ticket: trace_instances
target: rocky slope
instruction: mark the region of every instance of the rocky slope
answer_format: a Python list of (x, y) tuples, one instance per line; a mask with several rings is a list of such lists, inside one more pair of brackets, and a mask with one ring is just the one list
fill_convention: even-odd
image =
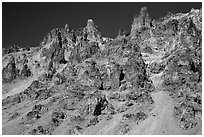
[(180, 13), (173, 15), (169, 15), (159, 20), (152, 20), (147, 11), (145, 6), (141, 11), (134, 19), (130, 33), (120, 30), (118, 36), (114, 39), (102, 37), (92, 19), (89, 19), (85, 28), (74, 30), (67, 25), (63, 28), (57, 28), (52, 30), (44, 38), (39, 47), (32, 47), (28, 49), (24, 49), (17, 46), (13, 48), (4, 50), (2, 59), (2, 80), (3, 84), (2, 91), (2, 128), (3, 134), (70, 134), (167, 134), (201, 134), (202, 121), (202, 45), (202, 15), (201, 10), (196, 10), (192, 9), (189, 13)]

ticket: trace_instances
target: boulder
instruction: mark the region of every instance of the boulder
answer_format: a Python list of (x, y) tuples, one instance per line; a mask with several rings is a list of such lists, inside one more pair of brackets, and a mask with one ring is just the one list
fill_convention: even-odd
[(18, 77), (18, 72), (16, 66), (14, 57), (13, 56), (5, 68), (3, 68), (2, 75), (3, 82), (8, 83), (12, 82), (15, 78), (16, 80), (17, 75)]

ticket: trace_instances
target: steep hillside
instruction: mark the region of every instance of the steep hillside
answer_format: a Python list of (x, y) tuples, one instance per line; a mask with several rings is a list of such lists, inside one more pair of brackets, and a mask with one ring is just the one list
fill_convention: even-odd
[(120, 30), (117, 37), (114, 39), (103, 37), (98, 30), (92, 19), (88, 19), (87, 24), (84, 28), (73, 30), (67, 25), (63, 28), (57, 28), (50, 31), (43, 39), (39, 46), (26, 49), (16, 46), (3, 50), (2, 65), (2, 128), (3, 134), (29, 134), (33, 135), (40, 134), (67, 134), (71, 135), (78, 134), (116, 134), (197, 134), (201, 134), (202, 124), (202, 45), (202, 15), (201, 10), (196, 10), (192, 9), (189, 13), (181, 13), (169, 15), (159, 20), (152, 20), (147, 11), (146, 7), (143, 7), (138, 15), (134, 19), (130, 33)]

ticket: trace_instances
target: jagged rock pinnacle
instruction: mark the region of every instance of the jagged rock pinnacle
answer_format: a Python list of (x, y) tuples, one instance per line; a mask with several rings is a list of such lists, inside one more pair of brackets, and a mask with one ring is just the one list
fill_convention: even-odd
[(88, 19), (86, 29), (88, 33), (92, 33), (91, 32), (96, 30), (96, 27), (93, 20), (92, 19)]
[(65, 31), (69, 31), (70, 29), (68, 24), (65, 24), (65, 29), (64, 27)]
[(87, 19), (82, 29), (72, 29), (67, 25), (52, 30), (44, 37), (41, 47), (33, 47), (23, 50), (15, 46), (8, 50), (8, 54), (2, 55), (2, 134), (21, 134), (40, 135), (67, 134), (71, 135), (78, 134), (84, 135), (89, 134), (114, 134), (118, 135), (137, 134), (176, 134), (202, 134), (202, 12), (194, 9), (188, 13), (170, 14), (158, 20), (151, 21), (146, 7), (143, 7), (135, 17), (132, 25), (131, 34), (120, 28), (117, 38), (102, 37), (93, 20)]
[(139, 30), (140, 32), (142, 29), (149, 28), (150, 26), (150, 22), (151, 20), (147, 11), (147, 9), (148, 8), (145, 7), (141, 8), (140, 14), (135, 17), (131, 27), (132, 27), (131, 30), (131, 34), (133, 38)]
[(88, 19), (87, 23), (87, 27), (94, 27), (94, 21), (92, 19)]
[(148, 18), (149, 16), (148, 11), (147, 13), (147, 8), (146, 7), (142, 7), (140, 12), (140, 16), (142, 16), (144, 18)]
[(98, 32), (97, 27), (92, 19), (88, 19), (87, 24), (87, 25), (84, 29), (84, 33), (88, 34), (87, 35), (87, 39), (93, 41), (95, 41), (97, 37), (98, 39), (100, 37), (99, 30)]

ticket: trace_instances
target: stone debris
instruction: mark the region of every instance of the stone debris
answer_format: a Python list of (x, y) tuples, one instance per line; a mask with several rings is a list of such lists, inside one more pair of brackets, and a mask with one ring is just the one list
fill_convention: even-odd
[[(11, 49), (3, 49), (3, 56), (2, 78), (3, 86), (3, 93), (16, 90), (14, 86), (23, 80), (26, 81), (32, 78), (32, 83), (25, 89), (2, 100), (3, 119), (7, 116), (10, 124), (19, 118), (18, 124), (22, 134), (43, 135), (49, 135), (58, 133), (71, 135), (78, 134), (83, 134), (91, 132), (95, 133), (102, 132), (104, 128), (109, 131), (113, 131), (117, 134), (128, 134), (148, 118), (152, 109), (157, 108), (153, 94), (161, 91), (169, 94), (175, 103), (173, 115), (176, 120), (178, 128), (186, 131), (196, 127), (202, 119), (202, 33), (201, 10), (192, 10), (187, 14), (171, 14), (159, 20), (152, 20), (149, 15), (146, 7), (143, 7), (138, 15), (134, 17), (130, 32), (120, 29), (117, 37), (114, 39), (102, 37), (96, 25), (92, 19), (88, 19), (87, 24), (84, 28), (73, 30), (66, 24), (64, 28), (57, 28), (50, 31), (43, 39), (39, 47), (26, 49), (15, 46)], [(151, 78), (157, 75), (160, 79), (159, 83), (155, 83)], [(113, 124), (112, 129), (106, 126)]]

